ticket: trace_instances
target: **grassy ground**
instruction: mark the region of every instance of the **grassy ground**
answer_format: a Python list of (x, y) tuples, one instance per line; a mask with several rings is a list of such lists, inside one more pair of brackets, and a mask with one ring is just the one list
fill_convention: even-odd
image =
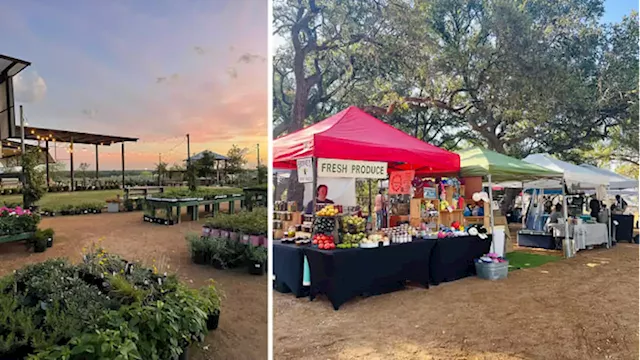
[(525, 268), (531, 268), (540, 266), (546, 263), (556, 261), (562, 259), (561, 257), (553, 255), (548, 255), (534, 254), (523, 252), (515, 252), (507, 253), (506, 256), (509, 261), (509, 271)]
[[(117, 189), (115, 190), (83, 191), (73, 192), (65, 192), (47, 193), (38, 203), (39, 206), (44, 207), (49, 207), (60, 204), (79, 205), (83, 203), (105, 201), (110, 198), (115, 198), (118, 194), (122, 196), (124, 194), (122, 190)], [(0, 203), (5, 204), (13, 204), (22, 202), (22, 197), (21, 193), (16, 195), (10, 195), (0, 196)]]

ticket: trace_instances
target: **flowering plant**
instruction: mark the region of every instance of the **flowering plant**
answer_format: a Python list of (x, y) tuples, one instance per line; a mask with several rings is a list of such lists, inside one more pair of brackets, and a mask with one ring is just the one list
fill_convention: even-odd
[(19, 206), (12, 208), (2, 206), (0, 209), (0, 236), (7, 235), (13, 235), (28, 232), (35, 232), (40, 221), (40, 216), (30, 211)]

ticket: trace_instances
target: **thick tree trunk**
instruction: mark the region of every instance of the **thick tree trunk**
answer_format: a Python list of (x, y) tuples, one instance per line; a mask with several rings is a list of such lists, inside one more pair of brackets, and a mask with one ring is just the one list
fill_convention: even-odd
[(503, 201), (500, 208), (502, 215), (505, 215), (514, 208), (515, 202), (515, 200), (519, 194), (522, 190), (523, 189), (507, 188), (509, 189), (505, 189), (505, 193)]
[[(301, 52), (296, 52), (294, 59), (294, 73), (296, 81), (296, 91), (294, 101), (292, 108), (291, 121), (288, 127), (288, 132), (291, 133), (303, 128), (305, 119), (307, 116), (307, 103), (310, 90), (305, 77), (304, 66), (304, 61), (305, 55)], [(304, 196), (304, 186), (298, 182), (297, 170), (291, 172), (287, 189), (287, 201), (296, 201), (299, 208), (303, 208), (305, 204), (303, 204)]]

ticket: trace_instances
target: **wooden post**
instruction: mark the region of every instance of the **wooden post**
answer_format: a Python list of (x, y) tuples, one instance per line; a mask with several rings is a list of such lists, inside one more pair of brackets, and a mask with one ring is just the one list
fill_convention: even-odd
[(124, 140), (121, 145), (121, 153), (122, 171), (122, 184), (123, 190), (125, 187), (125, 145)]
[(99, 159), (98, 144), (95, 144), (95, 151), (96, 169), (95, 167), (96, 186), (98, 186), (99, 178)]
[(73, 154), (74, 150), (73, 143), (73, 138), (71, 139), (70, 148), (70, 172), (71, 180), (70, 191), (74, 191), (75, 187), (74, 168), (74, 159)]
[(47, 189), (49, 186), (50, 179), (49, 162), (49, 158), (48, 160), (49, 152), (49, 142), (47, 139), (45, 142), (45, 159), (46, 179), (46, 183)]

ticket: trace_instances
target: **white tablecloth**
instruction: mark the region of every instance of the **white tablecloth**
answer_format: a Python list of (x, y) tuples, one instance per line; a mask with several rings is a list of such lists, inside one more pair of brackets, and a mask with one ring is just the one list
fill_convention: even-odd
[[(604, 244), (608, 244), (608, 230), (607, 225), (602, 223), (573, 225), (570, 222), (569, 227), (569, 237), (574, 239), (576, 244), (576, 250), (582, 250), (589, 246)], [(555, 238), (565, 238), (565, 224), (549, 224), (549, 227), (552, 231)]]
[(576, 243), (576, 249), (580, 250), (584, 249), (589, 246), (604, 244), (608, 244), (608, 233), (607, 224), (597, 223), (595, 224), (587, 224), (575, 225), (573, 231), (573, 237)]

